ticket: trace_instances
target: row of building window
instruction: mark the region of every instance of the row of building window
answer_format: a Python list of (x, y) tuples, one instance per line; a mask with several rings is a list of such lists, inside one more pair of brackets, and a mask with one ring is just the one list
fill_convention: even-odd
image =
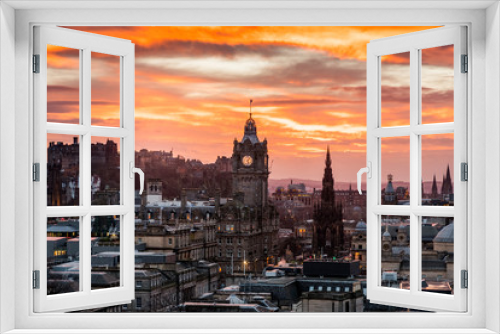
[[(315, 286), (310, 286), (309, 289), (310, 292), (317, 291), (321, 292), (324, 291), (323, 286), (319, 286), (318, 285), (317, 290)], [(326, 292), (332, 292), (332, 288), (331, 286), (327, 286), (326, 288)], [(336, 292), (341, 292), (342, 290), (342, 288), (337, 286), (334, 290)], [(348, 287), (344, 287), (344, 292), (350, 292), (350, 288)]]
[[(233, 239), (231, 236), (230, 238), (226, 238), (226, 244), (233, 244)], [(240, 244), (242, 243), (242, 239), (241, 238), (237, 238), (237, 243)], [(217, 240), (218, 244), (221, 244), (222, 242), (222, 238), (218, 238)]]
[[(156, 287), (158, 285), (159, 287), (160, 283), (158, 279), (158, 281), (155, 279), (151, 279), (151, 287)], [(135, 283), (136, 288), (142, 288), (143, 286), (143, 281), (139, 280), (136, 280)]]
[[(233, 239), (232, 237), (228, 237), (227, 239), (226, 237), (226, 244), (233, 244)], [(242, 238), (236, 238), (238, 244), (242, 244)], [(222, 244), (222, 238), (217, 238), (217, 240), (218, 244)], [(265, 245), (268, 241), (268, 238), (266, 237), (264, 237), (264, 243)], [(171, 241), (169, 238), (169, 243), (170, 245)]]
[[(233, 249), (227, 249), (226, 252), (226, 257), (232, 257), (233, 255)], [(237, 257), (239, 258), (243, 257), (243, 254), (242, 249), (238, 248), (237, 253)], [(219, 249), (219, 257), (222, 257), (222, 249)], [(268, 251), (267, 248), (264, 248), (264, 252), (266, 255)], [(252, 252), (250, 252), (249, 251), (248, 256), (251, 256), (252, 254)]]

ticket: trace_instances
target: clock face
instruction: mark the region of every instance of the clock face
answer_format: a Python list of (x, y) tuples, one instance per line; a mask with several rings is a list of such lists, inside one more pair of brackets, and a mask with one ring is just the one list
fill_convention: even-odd
[(246, 166), (250, 166), (253, 162), (253, 158), (250, 156), (244, 156), (242, 159), (242, 163)]

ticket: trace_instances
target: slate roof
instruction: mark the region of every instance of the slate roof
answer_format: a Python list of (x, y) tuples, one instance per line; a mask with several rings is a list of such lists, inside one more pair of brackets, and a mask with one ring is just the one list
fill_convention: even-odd
[(47, 232), (58, 233), (67, 233), (78, 232), (79, 230), (79, 229), (72, 226), (66, 225), (61, 225), (57, 224), (59, 225), (49, 225), (47, 228)]

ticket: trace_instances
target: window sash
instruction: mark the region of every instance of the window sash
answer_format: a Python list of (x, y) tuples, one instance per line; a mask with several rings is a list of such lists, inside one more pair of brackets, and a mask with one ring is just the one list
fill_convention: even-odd
[[(466, 27), (455, 26), (435, 29), (376, 40), (369, 43), (367, 51), (367, 161), (372, 167), (372, 177), (367, 180), (367, 297), (371, 302), (409, 308), (429, 310), (467, 311), (467, 289), (460, 289), (460, 270), (467, 270), (467, 182), (460, 182), (460, 164), (467, 161), (467, 125), (466, 121), (467, 99), (467, 75), (460, 73), (461, 55), (467, 54), (466, 43)], [(446, 45), (454, 45), (454, 123), (419, 124), (420, 104), (420, 65), (419, 50)], [(445, 295), (420, 291), (422, 266), (421, 235), (420, 216), (443, 216), (454, 217), (454, 295)], [(419, 136), (423, 134), (454, 133), (454, 207), (431, 207), (423, 206), (419, 204), (421, 184), (420, 180), (421, 158), (420, 154), (421, 146)], [(381, 127), (381, 105), (380, 56), (410, 51), (410, 126)], [(406, 215), (410, 217), (410, 290), (382, 287), (380, 283), (381, 271), (381, 235), (380, 219), (381, 215)], [(387, 205), (380, 205), (381, 183), (381, 138), (396, 136), (410, 136), (410, 206)]]
[[(34, 108), (34, 162), (40, 163), (40, 181), (33, 184), (34, 204), (34, 261), (33, 270), (40, 270), (40, 288), (34, 290), (34, 312), (69, 311), (130, 302), (134, 297), (134, 201), (134, 183), (129, 174), (129, 168), (134, 166), (134, 45), (129, 41), (66, 29), (41, 26), (36, 26), (34, 30), (34, 54), (40, 54), (40, 73), (33, 74)], [(80, 112), (80, 124), (67, 124), (47, 123), (47, 45), (55, 45), (80, 50), (79, 88)], [(79, 217), (79, 291), (61, 294), (47, 295), (47, 217)], [(47, 167), (46, 162), (48, 133), (78, 135), (82, 138), (79, 143), (79, 154), (80, 206), (47, 207)], [(94, 126), (91, 123), (91, 51), (120, 57), (120, 127), (115, 128)], [(92, 291), (91, 280), (91, 217), (105, 215), (120, 216), (120, 286)], [(91, 139), (92, 135), (118, 137), (120, 141), (120, 205), (91, 205)]]

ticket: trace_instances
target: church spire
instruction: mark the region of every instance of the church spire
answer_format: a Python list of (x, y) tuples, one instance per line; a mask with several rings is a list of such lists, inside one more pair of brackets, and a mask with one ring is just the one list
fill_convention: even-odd
[(327, 203), (333, 207), (334, 203), (334, 183), (333, 174), (331, 166), (332, 163), (331, 158), (329, 146), (327, 146), (327, 151), (325, 163), (324, 174), (322, 182), (322, 194), (321, 196), (322, 200), (322, 204)]
[(331, 160), (330, 149), (328, 145), (326, 155), (324, 173), (322, 182), (321, 199), (320, 204), (315, 207), (314, 218), (313, 251), (317, 252), (321, 251), (321, 253), (325, 252), (330, 255), (339, 256), (344, 249), (344, 234), (342, 222), (342, 204), (335, 201), (334, 182), (333, 174), (331, 166)]
[(326, 164), (326, 167), (330, 168), (332, 163), (331, 158), (329, 144), (327, 147), (327, 152), (325, 164)]
[(431, 197), (435, 199), (436, 197), (437, 199), (438, 191), (436, 177), (436, 176), (434, 173), (433, 180), (431, 193)]
[(443, 177), (442, 194), (453, 194), (453, 188), (452, 181), (449, 164), (448, 164), (446, 172), (446, 177), (444, 174)]

